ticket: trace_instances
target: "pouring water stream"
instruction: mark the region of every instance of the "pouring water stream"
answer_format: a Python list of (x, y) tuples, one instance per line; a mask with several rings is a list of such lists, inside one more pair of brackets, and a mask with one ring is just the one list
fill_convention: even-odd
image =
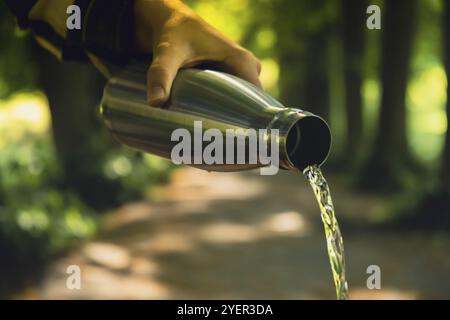
[(317, 164), (312, 166), (309, 166), (302, 172), (311, 185), (320, 208), (321, 216), (325, 231), (328, 253), (330, 263), (334, 282), (335, 283), (337, 299), (340, 300), (344, 300), (348, 298), (348, 287), (345, 275), (345, 262), (343, 240), (335, 214), (332, 200), (328, 184)]

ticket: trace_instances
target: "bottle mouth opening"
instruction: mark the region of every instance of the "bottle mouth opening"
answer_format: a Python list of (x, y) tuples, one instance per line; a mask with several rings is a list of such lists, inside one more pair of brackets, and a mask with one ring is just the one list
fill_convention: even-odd
[(311, 115), (298, 120), (290, 127), (286, 140), (286, 149), (289, 160), (295, 167), (302, 171), (309, 165), (316, 165), (320, 166), (327, 158), (331, 147), (331, 132), (326, 122), (321, 118), (317, 116)]

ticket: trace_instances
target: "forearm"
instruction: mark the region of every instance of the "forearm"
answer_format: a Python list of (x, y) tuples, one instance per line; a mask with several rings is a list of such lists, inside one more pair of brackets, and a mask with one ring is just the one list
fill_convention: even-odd
[[(164, 23), (173, 12), (179, 11), (183, 4), (177, 0), (134, 0), (134, 8), (133, 13), (136, 20), (134, 27), (134, 47), (141, 53), (150, 53), (152, 50), (153, 29), (161, 29)], [(29, 20), (42, 21), (48, 23), (59, 36), (65, 39), (67, 35), (66, 18), (67, 20), (67, 8), (71, 5), (75, 3), (75, 0), (39, 0), (29, 13)], [(148, 12), (156, 12), (159, 14), (149, 15)], [(169, 10), (169, 8), (176, 9), (178, 10)]]
[[(184, 12), (190, 12), (184, 4), (178, 0), (133, 0), (133, 18), (132, 35), (133, 41), (129, 43), (132, 47), (128, 50), (140, 53), (151, 53), (153, 49), (154, 30), (161, 30), (165, 22), (169, 20), (169, 17), (175, 13)], [(39, 0), (29, 13), (29, 19), (36, 21), (43, 21), (50, 25), (57, 34), (65, 40), (68, 32), (66, 24), (67, 16), (67, 8), (76, 2), (75, 0)], [(158, 13), (151, 15), (149, 13)]]
[[(193, 66), (205, 61), (217, 63), (222, 69), (261, 87), (259, 76), (261, 66), (257, 58), (250, 52), (232, 41), (207, 23), (180, 0), (19, 0), (5, 0), (12, 10), (18, 16), (21, 27), (30, 27), (36, 35), (46, 39), (47, 46), (53, 52), (56, 47), (60, 49), (59, 56), (66, 59), (82, 59), (88, 56), (105, 75), (104, 63), (100, 67), (99, 60), (117, 65), (123, 64), (138, 54), (153, 55), (153, 59), (149, 69), (147, 82), (150, 105), (162, 105), (168, 98), (173, 81), (180, 68)], [(68, 30), (66, 26), (68, 17), (67, 8), (73, 4), (79, 6), (81, 13), (81, 30)]]
[(175, 20), (184, 19), (188, 17), (194, 18), (192, 10), (179, 0), (134, 0), (134, 14), (135, 20), (134, 37), (136, 49), (142, 53), (147, 53), (152, 52), (154, 47), (159, 40), (158, 37), (166, 24), (169, 24)]
[[(136, 0), (19, 0), (5, 0), (11, 10), (17, 17), (22, 28), (28, 28), (32, 30), (40, 44), (60, 58), (70, 60), (85, 60), (93, 55), (115, 64), (123, 64), (137, 52), (134, 38), (134, 5)], [(80, 8), (81, 30), (68, 30), (67, 25), (68, 14), (66, 9), (73, 4)]]
[[(134, 8), (133, 13), (138, 27), (134, 29), (134, 34), (130, 35), (134, 40), (134, 47), (138, 53), (150, 53), (152, 49), (153, 30), (157, 29), (161, 29), (163, 24), (171, 13), (168, 7), (180, 7), (183, 5), (177, 1), (171, 0), (167, 1), (163, 0), (134, 0)], [(49, 24), (56, 33), (65, 40), (67, 36), (67, 28), (66, 24), (67, 14), (67, 8), (71, 5), (75, 3), (75, 0), (38, 0), (28, 15), (29, 19), (35, 21), (44, 21)], [(150, 16), (147, 12), (158, 12), (158, 14)]]

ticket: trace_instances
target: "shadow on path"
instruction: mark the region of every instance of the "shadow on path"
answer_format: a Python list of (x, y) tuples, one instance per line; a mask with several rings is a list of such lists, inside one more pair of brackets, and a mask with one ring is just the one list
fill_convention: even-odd
[[(209, 173), (189, 168), (184, 168), (175, 172), (172, 183), (153, 191), (150, 202), (131, 203), (107, 215), (95, 240), (84, 245), (50, 267), (42, 284), (30, 297), (49, 299), (251, 299), (334, 299), (334, 290), (318, 208), (307, 182), (298, 174), (284, 172), (272, 177), (258, 175), (258, 171), (247, 173)], [(383, 211), (383, 200), (364, 195), (355, 195), (345, 190), (337, 180), (331, 178), (330, 182), (338, 216), (344, 218), (341, 224), (346, 251), (350, 297), (356, 299), (385, 299), (450, 298), (450, 257), (448, 253), (450, 238), (446, 235), (429, 235), (414, 233), (377, 233), (366, 227), (360, 230), (351, 227), (346, 233), (345, 221), (356, 221), (360, 224), (370, 226), (370, 222)], [(82, 274), (82, 290), (67, 290), (65, 269), (70, 265), (80, 265)], [(366, 289), (367, 267), (374, 264), (380, 266), (382, 290), (370, 290)]]

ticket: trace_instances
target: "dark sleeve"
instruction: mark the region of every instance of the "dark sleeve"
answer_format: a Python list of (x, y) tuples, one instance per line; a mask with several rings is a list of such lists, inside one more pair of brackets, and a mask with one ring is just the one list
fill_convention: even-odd
[(93, 53), (100, 58), (105, 59), (111, 62), (120, 64), (124, 63), (132, 56), (134, 51), (133, 37), (134, 18), (133, 9), (134, 0), (77, 0), (73, 3), (80, 7), (82, 20), (81, 30), (68, 30), (66, 40), (57, 35), (50, 25), (43, 21), (29, 20), (28, 15), (32, 8), (37, 2), (37, 0), (5, 0), (7, 5), (16, 16), (18, 20), (20, 27), (30, 29), (37, 35), (43, 38), (61, 50), (63, 59), (70, 60), (79, 60), (86, 59), (86, 51)]
[(37, 0), (5, 0), (6, 4), (14, 15), (17, 17), (20, 27), (24, 28), (28, 27), (29, 20), (28, 19), (28, 15), (34, 5), (36, 4)]
[[(64, 39), (58, 36), (56, 32), (52, 28), (50, 25), (43, 21), (32, 21), (28, 18), (30, 12), (38, 0), (5, 0), (6, 5), (16, 17), (19, 25), (23, 29), (30, 28), (33, 32), (33, 33), (43, 38), (55, 47), (63, 51), (64, 45)], [(79, 52), (79, 59), (83, 58), (85, 52)]]
[[(69, 30), (67, 38), (67, 47), (70, 48), (69, 52), (74, 52), (76, 57), (78, 50), (85, 49), (93, 53), (99, 57), (114, 62), (124, 62), (130, 58), (134, 53), (134, 13), (133, 8), (134, 4), (134, 0), (76, 0), (74, 4), (80, 7), (82, 15), (82, 30)], [(64, 54), (67, 58), (71, 58), (68, 54)]]

